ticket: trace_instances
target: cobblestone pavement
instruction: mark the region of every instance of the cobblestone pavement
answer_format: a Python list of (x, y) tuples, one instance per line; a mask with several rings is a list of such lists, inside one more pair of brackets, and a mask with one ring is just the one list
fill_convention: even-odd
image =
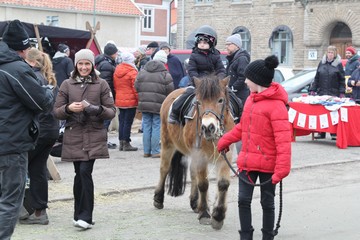
[[(152, 202), (154, 187), (157, 183), (160, 163), (160, 159), (143, 158), (141, 133), (133, 132), (132, 137), (132, 144), (141, 148), (136, 152), (121, 152), (116, 149), (110, 151), (111, 159), (97, 160), (94, 167), (95, 199), (94, 219), (96, 223), (92, 229), (83, 232), (72, 226), (73, 202), (72, 195), (73, 167), (71, 163), (61, 162), (59, 158), (54, 159), (60, 173), (61, 180), (57, 182), (49, 181), (49, 207), (48, 211), (50, 222), (48, 226), (30, 225), (17, 225), (12, 239), (55, 239), (110, 239), (139, 240), (172, 239), (176, 240), (191, 239), (239, 239), (239, 223), (237, 205), (237, 179), (233, 178), (229, 189), (227, 214), (223, 228), (218, 231), (198, 223), (197, 215), (191, 211), (189, 204), (189, 186), (183, 196), (176, 198), (165, 196), (165, 207), (161, 210), (155, 209)], [(357, 223), (360, 207), (358, 203), (360, 182), (358, 171), (360, 164), (359, 148), (338, 149), (330, 139), (322, 141), (311, 141), (309, 136), (299, 138), (293, 145), (292, 172), (284, 181), (284, 197), (283, 215), (279, 232), (277, 239), (301, 240), (308, 239), (322, 239), (330, 240), (347, 239), (351, 240), (360, 239)], [(259, 189), (254, 192), (253, 211), (253, 222), (255, 230), (254, 240), (261, 239), (261, 207), (259, 201)], [(210, 184), (209, 201), (214, 202), (216, 182), (212, 180)], [(111, 133), (109, 137), (110, 141), (118, 143), (115, 133)], [(210, 179), (214, 179), (214, 173), (210, 172)], [(278, 213), (278, 203), (276, 203), (276, 216)]]

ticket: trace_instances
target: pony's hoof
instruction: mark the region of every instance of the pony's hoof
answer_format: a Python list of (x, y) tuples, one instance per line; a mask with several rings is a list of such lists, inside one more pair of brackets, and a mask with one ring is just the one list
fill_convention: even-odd
[(204, 217), (199, 219), (199, 223), (202, 225), (210, 225), (211, 223), (211, 219), (209, 218)]
[(216, 230), (220, 230), (222, 227), (224, 222), (223, 220), (219, 222), (219, 221), (214, 220), (216, 219), (212, 219), (211, 222), (212, 228)]
[(164, 207), (163, 203), (158, 202), (154, 201), (153, 205), (158, 209), (163, 209)]
[(208, 211), (203, 211), (205, 212), (200, 213), (198, 217), (199, 221), (200, 224), (205, 225), (210, 225), (211, 223), (211, 217)]

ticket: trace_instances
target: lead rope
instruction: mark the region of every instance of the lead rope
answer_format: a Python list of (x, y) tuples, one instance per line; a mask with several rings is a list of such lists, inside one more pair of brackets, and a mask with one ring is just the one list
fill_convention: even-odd
[[(279, 213), (275, 229), (273, 231), (273, 236), (276, 236), (280, 227), (280, 224), (282, 215), (283, 201), (282, 195), (283, 190), (282, 181), (280, 181), (279, 188)], [(271, 178), (268, 180), (262, 183), (256, 184), (246, 180), (240, 177), (237, 171), (234, 169), (226, 156), (225, 151), (221, 151), (221, 154), (224, 158), (229, 167), (236, 176), (242, 181), (247, 184), (254, 186), (254, 187), (259, 186), (266, 185), (264, 184), (270, 183), (271, 179)]]

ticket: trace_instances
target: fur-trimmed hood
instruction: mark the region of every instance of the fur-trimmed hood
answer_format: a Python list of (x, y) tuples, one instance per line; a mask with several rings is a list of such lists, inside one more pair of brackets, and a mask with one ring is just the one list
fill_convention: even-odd
[[(341, 59), (340, 55), (337, 55), (335, 59), (331, 62), (331, 65), (335, 67), (340, 63), (341, 63)], [(325, 54), (322, 59), (321, 63), (324, 64), (327, 62), (327, 58), (326, 54)]]

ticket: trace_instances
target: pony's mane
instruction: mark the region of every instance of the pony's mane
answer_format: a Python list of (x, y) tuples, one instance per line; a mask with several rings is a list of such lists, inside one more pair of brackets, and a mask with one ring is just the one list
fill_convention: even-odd
[(211, 100), (218, 97), (221, 93), (222, 90), (220, 85), (219, 82), (220, 80), (216, 75), (212, 74), (211, 75), (207, 75), (201, 78), (200, 79), (199, 83), (200, 82), (199, 86), (196, 87), (196, 93), (199, 98), (205, 100)]

